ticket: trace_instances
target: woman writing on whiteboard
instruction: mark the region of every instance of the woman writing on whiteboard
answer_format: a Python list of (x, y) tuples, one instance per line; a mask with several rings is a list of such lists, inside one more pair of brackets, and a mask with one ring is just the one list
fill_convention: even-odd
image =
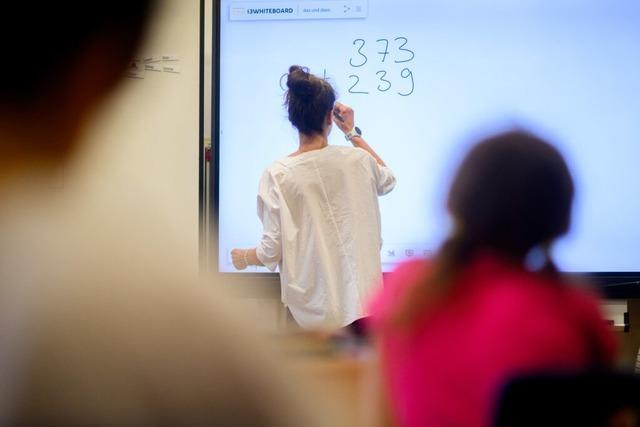
[[(256, 248), (232, 250), (233, 265), (241, 271), (251, 265), (264, 266), (274, 271), (279, 265), (283, 300), (298, 324), (304, 328), (345, 327), (366, 316), (363, 308), (375, 285), (381, 283), (381, 225), (378, 197), (392, 191), (396, 182), (393, 173), (363, 138), (354, 124), (354, 113), (351, 108), (336, 102), (335, 92), (329, 83), (298, 66), (291, 66), (287, 81), (286, 105), (289, 119), (299, 133), (299, 146), (297, 151), (275, 162), (264, 171), (259, 185), (258, 213), (263, 225), (263, 234)], [(329, 146), (328, 139), (334, 121), (354, 147)]]

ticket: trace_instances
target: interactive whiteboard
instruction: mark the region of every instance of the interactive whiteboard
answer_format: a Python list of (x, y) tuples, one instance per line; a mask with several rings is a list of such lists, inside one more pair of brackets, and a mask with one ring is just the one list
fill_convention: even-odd
[[(258, 180), (269, 163), (296, 150), (297, 134), (287, 121), (283, 101), (286, 70), (292, 63), (309, 67), (312, 72), (329, 80), (338, 91), (340, 101), (355, 108), (357, 122), (367, 140), (397, 175), (398, 185), (392, 193), (380, 199), (384, 242), (381, 254), (385, 271), (403, 259), (430, 254), (435, 251), (450, 227), (444, 207), (449, 181), (470, 143), (488, 133), (516, 126), (527, 128), (554, 141), (566, 157), (574, 175), (578, 190), (571, 233), (554, 248), (562, 270), (576, 272), (640, 272), (640, 191), (638, 166), (640, 151), (640, 2), (633, 0), (453, 0), (220, 1), (218, 142), (219, 230), (218, 264), (221, 272), (234, 272), (228, 253), (233, 247), (255, 247), (261, 235), (261, 224), (255, 213)], [(336, 128), (329, 141), (333, 144), (348, 144)]]

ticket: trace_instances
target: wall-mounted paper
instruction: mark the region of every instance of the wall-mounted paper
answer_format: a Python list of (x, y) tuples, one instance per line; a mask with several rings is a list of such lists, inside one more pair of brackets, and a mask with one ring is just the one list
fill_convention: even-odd
[(181, 69), (179, 65), (170, 64), (166, 64), (166, 62), (163, 66), (163, 70), (164, 72), (175, 73), (180, 73), (181, 71)]
[(160, 62), (162, 59), (162, 57), (158, 55), (148, 55), (144, 57), (144, 61), (145, 63), (149, 63)]
[(144, 65), (145, 70), (150, 71), (162, 72), (162, 64), (160, 63), (156, 63), (150, 62), (152, 63), (145, 63), (145, 67)]
[(126, 71), (126, 77), (131, 78), (144, 79), (144, 67), (141, 59), (135, 59), (130, 61), (129, 65)]

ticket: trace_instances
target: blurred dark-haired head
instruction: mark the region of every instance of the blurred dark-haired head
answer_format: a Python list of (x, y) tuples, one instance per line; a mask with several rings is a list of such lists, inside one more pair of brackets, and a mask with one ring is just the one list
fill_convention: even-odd
[(392, 322), (399, 325), (407, 325), (427, 309), (427, 305), (435, 303), (448, 294), (457, 285), (456, 278), (479, 254), (490, 253), (511, 264), (524, 266), (526, 257), (533, 249), (540, 248), (544, 258), (543, 263), (535, 267), (543, 274), (554, 275), (558, 272), (548, 250), (553, 240), (568, 231), (574, 192), (573, 180), (562, 156), (553, 146), (533, 134), (523, 131), (510, 131), (492, 136), (476, 144), (467, 155), (456, 173), (448, 198), (448, 208), (454, 220), (454, 229), (442, 245), (435, 258), (433, 267), (423, 283), (413, 288), (405, 302), (396, 313)]
[(457, 234), (476, 250), (489, 249), (517, 258), (524, 257), (533, 247), (550, 242), (568, 231), (574, 190), (573, 182), (568, 168), (562, 156), (552, 145), (530, 133), (522, 131), (510, 131), (486, 139), (477, 144), (465, 158), (455, 178), (449, 194), (448, 207), (458, 227)]
[(0, 73), (0, 103), (5, 104), (23, 105), (33, 102), (63, 83), (70, 69), (78, 65), (79, 55), (99, 41), (109, 39), (111, 51), (101, 52), (113, 59), (119, 59), (120, 66), (130, 58), (137, 46), (140, 37), (144, 28), (151, 0), (114, 0), (97, 4), (82, 2), (56, 1), (32, 3), (23, 1), (11, 2), (3, 6), (0, 30), (0, 44), (6, 58), (10, 58), (15, 65), (3, 67)]
[(36, 2), (14, 1), (3, 5), (0, 21), (0, 45), (4, 56), (11, 62), (0, 69), (0, 153), (23, 161), (36, 156), (53, 158), (69, 150), (84, 120), (123, 77), (125, 70), (143, 35), (153, 0), (112, 0), (98, 3), (61, 1)]
[(325, 80), (315, 76), (309, 73), (308, 69), (295, 65), (290, 67), (287, 80), (286, 105), (290, 122), (301, 133), (306, 135), (323, 134), (327, 127), (327, 123), (332, 123), (327, 120), (328, 115), (333, 109), (336, 98), (334, 90), (330, 84)]

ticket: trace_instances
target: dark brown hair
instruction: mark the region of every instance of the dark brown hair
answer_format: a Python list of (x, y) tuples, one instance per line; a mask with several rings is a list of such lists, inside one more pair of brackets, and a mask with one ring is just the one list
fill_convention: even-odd
[(309, 73), (308, 69), (295, 65), (290, 67), (287, 82), (288, 91), (287, 89), (285, 104), (287, 108), (289, 120), (298, 130), (301, 134), (310, 135), (323, 133), (325, 120), (327, 115), (333, 108), (336, 98), (335, 92), (331, 85), (325, 80)]
[(76, 67), (77, 56), (93, 41), (106, 38), (113, 41), (114, 46), (120, 47), (122, 68), (134, 52), (146, 26), (149, 13), (155, 0), (111, 0), (104, 2), (47, 1), (34, 3), (26, 1), (17, 1), (5, 2), (0, 19), (0, 46), (5, 57), (10, 58), (14, 65), (2, 67), (0, 71), (0, 105), (19, 106), (28, 106), (59, 86), (69, 71)]
[[(562, 156), (552, 145), (530, 133), (523, 131), (509, 131), (483, 140), (473, 147), (462, 163), (454, 179), (448, 198), (448, 209), (455, 223), (453, 232), (440, 249), (425, 282), (415, 287), (415, 295), (410, 295), (398, 318), (409, 319), (420, 313), (430, 296), (447, 294), (455, 280), (456, 273), (469, 264), (478, 252), (489, 251), (511, 261), (523, 263), (526, 256), (533, 248), (545, 245), (568, 231), (570, 223), (571, 209), (574, 193), (574, 184), (568, 168)], [(553, 275), (558, 271), (547, 252), (545, 263), (542, 270)]]

